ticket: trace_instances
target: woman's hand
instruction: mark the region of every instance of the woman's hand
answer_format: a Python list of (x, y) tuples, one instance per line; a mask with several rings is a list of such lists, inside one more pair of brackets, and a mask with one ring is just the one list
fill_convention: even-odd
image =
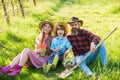
[(35, 50), (39, 53), (45, 53), (45, 51), (44, 50), (39, 48), (40, 49)]

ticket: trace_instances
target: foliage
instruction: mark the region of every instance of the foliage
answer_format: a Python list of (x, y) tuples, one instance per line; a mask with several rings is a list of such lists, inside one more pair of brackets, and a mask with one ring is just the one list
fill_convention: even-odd
[[(25, 12), (25, 19), (21, 18), (21, 14), (17, 0), (12, 0), (14, 4), (15, 14), (15, 16), (12, 15), (12, 9), (11, 5), (10, 0), (5, 0), (7, 6), (7, 10), (10, 20), (11, 24), (7, 25), (4, 18), (4, 14), (1, 3), (0, 4), (0, 65), (4, 66), (10, 63), (11, 60), (19, 53), (25, 48), (27, 47), (33, 50), (34, 50), (34, 43), (35, 37), (39, 34), (38, 23), (41, 21), (46, 20), (50, 20), (54, 22), (55, 23), (59, 21), (64, 21), (66, 22), (70, 20), (70, 17), (74, 16), (78, 17), (84, 21), (83, 27), (80, 27), (89, 30), (98, 35), (103, 39), (105, 35), (109, 33), (114, 27), (118, 27), (117, 31), (106, 40), (105, 43), (107, 48), (108, 60), (108, 65), (107, 67), (103, 67), (100, 62), (100, 58), (98, 56), (95, 62), (91, 65), (89, 65), (93, 72), (98, 75), (98, 80), (119, 80), (120, 70), (119, 71), (120, 63), (120, 56), (119, 51), (120, 46), (119, 41), (120, 41), (119, 37), (120, 37), (119, 33), (120, 25), (120, 1), (118, 0), (36, 0), (37, 4), (35, 7), (32, 1), (33, 0), (22, 0), (22, 2)], [(16, 77), (9, 77), (6, 75), (0, 75), (0, 80), (64, 80), (57, 77), (57, 74), (64, 70), (63, 66), (58, 66), (57, 70), (55, 71), (51, 71), (46, 76), (43, 72), (42, 69), (37, 69), (33, 67), (31, 67), (27, 68), (23, 67), (21, 74)], [(72, 75), (65, 79), (66, 80), (82, 80), (86, 79), (87, 80), (86, 76), (79, 68), (77, 69), (76, 69)], [(89, 78), (89, 80), (93, 80), (95, 79), (94, 75), (93, 77)]]

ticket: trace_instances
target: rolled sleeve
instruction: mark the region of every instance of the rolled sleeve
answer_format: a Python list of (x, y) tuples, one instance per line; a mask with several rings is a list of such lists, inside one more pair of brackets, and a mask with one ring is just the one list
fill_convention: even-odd
[(66, 42), (66, 48), (72, 48), (72, 46), (68, 40)]

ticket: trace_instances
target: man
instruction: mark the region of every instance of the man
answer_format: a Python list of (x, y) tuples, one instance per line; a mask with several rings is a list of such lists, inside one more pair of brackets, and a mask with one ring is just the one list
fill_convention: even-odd
[(82, 27), (83, 23), (83, 21), (76, 17), (72, 17), (71, 20), (72, 21), (67, 23), (71, 26), (71, 34), (67, 36), (68, 40), (69, 40), (73, 47), (73, 49), (72, 47), (75, 57), (76, 63), (77, 63), (81, 60), (90, 52), (92, 53), (87, 59), (80, 64), (80, 66), (81, 70), (87, 74), (87, 76), (91, 76), (93, 74), (89, 67), (86, 65), (89, 63), (95, 62), (94, 61), (98, 52), (100, 54), (100, 58), (101, 58), (102, 65), (106, 65), (107, 63), (107, 58), (105, 45), (103, 43), (96, 51), (95, 47), (100, 41), (100, 37), (95, 35), (96, 34), (91, 33), (91, 32), (84, 29), (79, 29)]

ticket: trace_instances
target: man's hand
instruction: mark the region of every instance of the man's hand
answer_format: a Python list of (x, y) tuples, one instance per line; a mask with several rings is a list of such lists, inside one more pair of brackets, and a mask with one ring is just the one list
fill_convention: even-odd
[(95, 49), (95, 45), (93, 41), (90, 46), (90, 51), (91, 53), (95, 52), (96, 48)]
[(63, 56), (63, 61), (68, 54), (68, 51), (66, 51)]

